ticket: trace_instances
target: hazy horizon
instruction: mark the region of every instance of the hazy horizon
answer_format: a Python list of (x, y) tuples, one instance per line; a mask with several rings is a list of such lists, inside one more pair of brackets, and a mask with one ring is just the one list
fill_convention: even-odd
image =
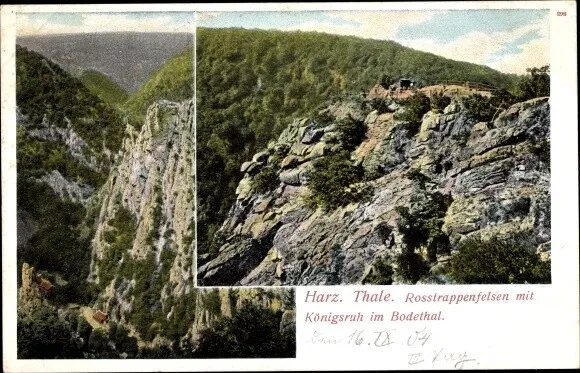
[(85, 70), (96, 70), (106, 75), (130, 94), (136, 91), (145, 83), (152, 73), (158, 69), (172, 57), (189, 47), (193, 47), (193, 33), (134, 32), (107, 32), (105, 33), (84, 33), (37, 35), (17, 36), (16, 43), (40, 54), (52, 60), (66, 70), (76, 75)]

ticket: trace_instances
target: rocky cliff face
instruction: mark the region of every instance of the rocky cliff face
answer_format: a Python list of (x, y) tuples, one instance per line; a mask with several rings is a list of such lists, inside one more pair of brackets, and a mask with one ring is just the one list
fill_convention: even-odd
[[(105, 300), (110, 306), (114, 302), (117, 306), (112, 312), (118, 311), (118, 316), (131, 310), (131, 297), (127, 296), (135, 286), (134, 270), (129, 270), (121, 274), (121, 266), (130, 262), (137, 262), (152, 258), (153, 270), (162, 271), (167, 278), (156, 298), (160, 299), (188, 292), (193, 285), (193, 267), (194, 201), (195, 185), (193, 161), (194, 155), (193, 100), (180, 103), (160, 101), (149, 107), (144, 125), (139, 132), (129, 127), (119, 157), (118, 164), (111, 172), (98, 197), (100, 209), (96, 221), (96, 232), (93, 242), (93, 256), (90, 279), (106, 287)], [(127, 212), (134, 225), (125, 246), (119, 248), (119, 237), (124, 233), (112, 223), (121, 209)], [(107, 276), (113, 275), (107, 284), (103, 282), (100, 269), (107, 266)], [(119, 257), (108, 256), (112, 250), (118, 250)]]
[(99, 157), (75, 131), (69, 119), (65, 117), (64, 120), (66, 124), (63, 128), (50, 123), (45, 115), (41, 123), (36, 124), (29, 121), (28, 118), (17, 109), (17, 125), (25, 129), (27, 134), (30, 138), (60, 143), (66, 145), (68, 153), (77, 161), (83, 165), (96, 171), (106, 168), (110, 162), (111, 154), (109, 150), (104, 146), (103, 154)]
[[(364, 187), (373, 189), (372, 197), (368, 201), (350, 204), (330, 212), (308, 208), (303, 197), (308, 195), (308, 175), (315, 159), (329, 155), (336, 151), (336, 126), (333, 122), (322, 128), (312, 119), (304, 119), (292, 123), (268, 149), (241, 166), (245, 175), (238, 186), (237, 199), (217, 236), (219, 251), (211, 257), (199, 259), (198, 280), (201, 285), (307, 285), (363, 283), (377, 259), (393, 257), (401, 251), (402, 237), (397, 228), (397, 205), (412, 209), (424, 202), (430, 193), (438, 192), (449, 197), (451, 202), (444, 215), (443, 232), (448, 236), (452, 254), (460, 240), (471, 236), (492, 237), (526, 233), (530, 245), (542, 253), (545, 260), (549, 259), (550, 245), (550, 168), (544, 154), (549, 153), (549, 98), (540, 98), (513, 105), (490, 122), (476, 122), (456, 99), (440, 113), (431, 111), (424, 115), (419, 131), (415, 135), (401, 122), (394, 119), (393, 113), (379, 114), (375, 111), (365, 113), (361, 106), (350, 102), (332, 105), (324, 111), (336, 120), (349, 116), (357, 120), (363, 120), (367, 127), (366, 138), (351, 154), (354, 164), (361, 165), (372, 180), (364, 183)], [(276, 169), (280, 184), (273, 192), (257, 193), (251, 184), (265, 166), (273, 167), (274, 158), (281, 153), (283, 157)], [(447, 260), (449, 255), (439, 255), (431, 270)], [(403, 110), (392, 104), (391, 110)], [(411, 177), (420, 173), (422, 178)]]
[[(42, 183), (48, 185), (58, 198), (86, 205), (96, 188), (94, 181), (82, 180), (77, 177), (82, 172), (98, 175), (107, 172), (114, 158), (108, 148), (103, 144), (103, 149), (98, 152), (91, 148), (78, 134), (73, 128), (72, 124), (68, 118), (64, 118), (65, 126), (61, 127), (49, 122), (46, 115), (40, 123), (34, 123), (17, 108), (16, 117), (18, 132), (18, 146), (25, 155), (19, 155), (18, 173), (21, 178), (33, 183)], [(24, 247), (38, 230), (37, 218), (19, 206), (17, 216), (18, 248)], [(45, 154), (36, 154), (38, 144), (42, 144), (48, 149), (53, 148)], [(68, 170), (71, 175), (63, 175), (59, 167)], [(29, 157), (33, 158), (41, 156), (40, 163), (38, 159), (30, 161), (25, 159)], [(32, 163), (32, 169), (28, 169), (31, 165), (27, 163)]]
[(92, 243), (93, 253), (90, 280), (98, 284), (101, 290), (100, 301), (95, 306), (108, 314), (111, 320), (128, 325), (139, 335), (141, 346), (153, 346), (166, 343), (177, 336), (195, 341), (204, 328), (209, 327), (222, 316), (229, 317), (247, 301), (275, 311), (286, 312), (282, 304), (283, 292), (269, 292), (258, 289), (227, 290), (194, 289), (194, 206), (195, 183), (193, 160), (195, 143), (193, 123), (194, 104), (192, 100), (179, 103), (160, 101), (150, 106), (143, 126), (139, 132), (128, 126), (123, 146), (118, 156), (117, 164), (93, 202), (99, 208), (95, 221), (95, 236)]
[[(195, 266), (194, 243), (195, 183), (194, 154), (195, 142), (193, 100), (179, 103), (159, 101), (150, 106), (141, 130), (127, 126), (122, 148), (115, 156), (115, 164), (103, 186), (89, 198), (83, 200), (88, 212), (87, 220), (94, 230), (89, 280), (96, 285), (99, 293), (97, 302), (88, 306), (105, 312), (110, 320), (125, 325), (133, 336), (137, 336), (141, 347), (168, 345), (177, 340), (196, 342), (204, 329), (210, 327), (222, 317), (232, 317), (247, 301), (283, 315), (282, 329), (293, 328), (293, 300), (286, 299), (288, 291), (268, 291), (260, 289), (194, 289), (193, 270)], [(35, 270), (24, 262), (19, 302), (23, 311), (37, 308), (44, 302), (34, 282)], [(51, 133), (66, 137), (68, 132), (46, 127), (42, 135), (44, 141)], [(59, 179), (55, 172), (42, 176), (48, 180)], [(34, 225), (23, 212), (22, 224)], [(60, 187), (68, 184), (61, 180)]]
[(33, 312), (46, 304), (42, 297), (36, 282), (36, 272), (34, 268), (29, 266), (27, 263), (24, 263), (22, 268), (21, 275), (22, 283), (19, 289), (18, 306), (21, 313), (35, 313)]
[[(113, 159), (111, 152), (104, 144), (102, 151), (97, 152), (88, 145), (75, 131), (69, 119), (65, 117), (66, 126), (60, 127), (50, 123), (45, 115), (41, 123), (33, 123), (17, 109), (17, 126), (23, 130), (23, 137), (28, 141), (38, 141), (60, 145), (66, 149), (66, 154), (81, 167), (94, 172), (106, 172), (108, 169)], [(59, 170), (55, 169), (45, 170), (45, 174), (37, 178), (38, 181), (46, 183), (59, 197), (69, 199), (74, 202), (85, 204), (95, 190), (95, 186), (88, 183), (64, 177)], [(54, 156), (51, 154), (45, 154), (46, 157)]]

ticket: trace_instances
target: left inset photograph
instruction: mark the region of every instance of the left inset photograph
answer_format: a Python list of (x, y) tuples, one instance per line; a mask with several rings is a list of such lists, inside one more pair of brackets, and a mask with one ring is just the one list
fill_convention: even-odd
[(191, 12), (127, 12), (123, 13), (21, 13), (17, 15), (16, 61), (17, 191), (17, 275), (18, 287), (17, 354), (19, 359), (117, 358), (208, 358), (295, 357), (294, 292), (290, 289), (204, 289), (195, 289), (195, 133), (194, 70), (195, 14)]

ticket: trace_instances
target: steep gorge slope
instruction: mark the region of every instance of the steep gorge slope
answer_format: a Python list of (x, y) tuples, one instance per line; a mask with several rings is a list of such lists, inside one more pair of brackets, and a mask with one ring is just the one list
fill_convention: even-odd
[(143, 127), (138, 131), (129, 126), (124, 140), (122, 157), (99, 192), (97, 199), (100, 210), (95, 218), (95, 234), (92, 244), (93, 249), (90, 280), (98, 284), (101, 293), (95, 306), (107, 313), (110, 319), (132, 328), (144, 346), (165, 344), (185, 339), (193, 343), (222, 316), (231, 318), (248, 302), (280, 314), (281, 320), (292, 316), (292, 301), (281, 302), (286, 292), (271, 292), (256, 290), (200, 290), (194, 288), (194, 243), (195, 183), (193, 162), (195, 145), (193, 122), (194, 104), (192, 99), (178, 103), (160, 100), (149, 107)]
[(508, 89), (515, 81), (516, 77), (504, 74), (484, 66), (455, 61), (404, 47), (391, 41), (373, 40), (311, 32), (290, 32), (232, 29), (209, 29), (200, 28), (197, 33), (196, 54), (197, 58), (198, 146), (199, 211), (198, 218), (199, 249), (202, 254), (215, 249), (213, 237), (235, 199), (235, 188), (243, 175), (239, 170), (239, 165), (276, 138), (293, 119), (310, 115), (328, 100), (366, 89), (386, 75), (392, 78), (412, 78), (426, 85), (439, 80), (470, 80)]
[[(104, 278), (114, 277), (118, 261), (123, 259), (120, 265), (124, 266), (136, 260), (135, 269), (149, 260), (154, 267), (158, 267), (163, 257), (162, 275), (169, 277), (162, 294), (182, 294), (189, 289), (192, 279), (194, 227), (194, 198), (195, 190), (193, 161), (194, 156), (193, 101), (187, 101), (180, 104), (161, 100), (150, 107), (143, 127), (140, 132), (128, 127), (123, 147), (123, 156), (100, 191), (99, 196), (102, 200), (99, 214), (96, 220), (96, 233), (93, 243), (94, 257), (92, 277), (104, 287), (111, 285)], [(115, 245), (119, 235), (124, 233), (113, 222), (124, 225), (127, 219), (115, 219), (121, 213), (133, 223), (128, 237), (133, 243), (128, 247)], [(123, 273), (130, 282), (133, 272)]]
[[(466, 238), (516, 237), (527, 250), (549, 261), (550, 247), (550, 182), (549, 155), (549, 98), (539, 98), (515, 104), (499, 114), (493, 121), (477, 121), (458, 97), (442, 110), (432, 110), (425, 114), (416, 131), (406, 121), (395, 119), (407, 110), (391, 100), (389, 112), (380, 114), (360, 98), (335, 103), (324, 110), (315, 118), (296, 120), (266, 149), (240, 166), (244, 177), (237, 186), (236, 199), (216, 236), (217, 251), (199, 257), (198, 282), (203, 285), (317, 285), (372, 283), (372, 278), (389, 266), (395, 269), (394, 283), (424, 282), (449, 283), (446, 264)], [(351, 196), (357, 191), (370, 194), (367, 199), (361, 199), (327, 211), (323, 208), (312, 208), (311, 180), (326, 169), (315, 164), (333, 164), (331, 160), (341, 149), (339, 123), (346, 118), (366, 126), (366, 136), (344, 161), (327, 172), (339, 174), (351, 162), (353, 169), (347, 175), (361, 168), (365, 176), (346, 188), (345, 196)], [(427, 262), (427, 272), (413, 279), (402, 278), (400, 256), (408, 248), (417, 248), (419, 257), (411, 250), (409, 258), (418, 262), (405, 264), (413, 271)], [(337, 192), (329, 186), (322, 194)], [(420, 220), (426, 226), (413, 230)]]
[[(292, 291), (233, 290), (199, 290), (194, 288), (194, 213), (195, 203), (193, 103), (191, 91), (191, 49), (160, 69), (145, 86), (149, 95), (140, 97), (139, 104), (148, 106), (137, 127), (85, 88), (81, 82), (41, 55), (17, 47), (18, 91), (18, 257), (19, 263), (18, 354), (19, 358), (83, 358), (238, 357), (291, 357), (294, 353), (294, 300)], [(106, 314), (110, 323), (99, 322), (94, 317), (99, 311)], [(255, 321), (253, 329), (248, 331), (248, 319)], [(217, 348), (213, 344), (217, 335), (222, 341)], [(231, 344), (222, 342), (225, 335)]]
[[(178, 325), (171, 325), (162, 331), (165, 337), (158, 336), (152, 339), (143, 339), (144, 335), (136, 331), (134, 327), (123, 320), (110, 319), (104, 324), (93, 319), (96, 310), (90, 307), (78, 306), (58, 308), (48, 301), (38, 285), (38, 272), (26, 263), (22, 267), (21, 285), (18, 298), (18, 357), (22, 359), (37, 358), (108, 358), (113, 359), (130, 358), (222, 358), (277, 357), (295, 357), (295, 329), (294, 292), (289, 290), (279, 291), (260, 289), (194, 289), (190, 298), (191, 313), (180, 319)], [(153, 329), (159, 329), (160, 325), (156, 322), (149, 326)]]
[(118, 107), (128, 99), (128, 93), (123, 89), (108, 76), (107, 75), (95, 70), (84, 70), (79, 78), (87, 89), (97, 96), (103, 101), (113, 106)]
[(123, 108), (136, 117), (142, 117), (151, 103), (161, 99), (173, 101), (178, 101), (187, 98), (193, 97), (193, 48), (186, 48), (170, 58), (158, 69), (153, 72), (145, 83), (135, 92), (131, 94), (123, 104)]
[(87, 276), (89, 259), (87, 248), (90, 232), (83, 228), (82, 221), (90, 198), (106, 179), (108, 171), (120, 146), (125, 123), (119, 113), (86, 89), (81, 82), (41, 55), (16, 45), (17, 158), (18, 262), (26, 261), (40, 269), (58, 272), (69, 281), (71, 296)]

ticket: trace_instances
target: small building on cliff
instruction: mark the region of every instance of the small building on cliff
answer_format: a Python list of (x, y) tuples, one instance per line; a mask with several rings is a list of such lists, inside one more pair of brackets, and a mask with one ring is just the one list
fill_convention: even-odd
[(104, 325), (107, 324), (108, 320), (108, 315), (103, 312), (99, 310), (97, 310), (93, 315), (93, 319), (99, 323)]

